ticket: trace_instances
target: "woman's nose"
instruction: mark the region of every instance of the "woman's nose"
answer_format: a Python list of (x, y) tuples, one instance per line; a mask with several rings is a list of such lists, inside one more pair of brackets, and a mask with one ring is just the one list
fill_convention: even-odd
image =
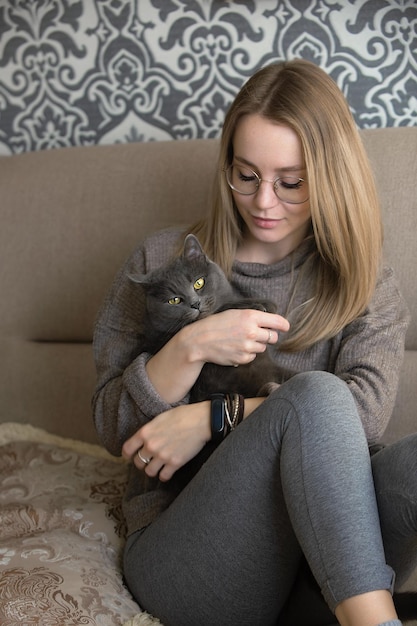
[(258, 207), (266, 209), (275, 207), (279, 200), (275, 192), (274, 181), (272, 181), (261, 179), (258, 189), (255, 195), (255, 201)]

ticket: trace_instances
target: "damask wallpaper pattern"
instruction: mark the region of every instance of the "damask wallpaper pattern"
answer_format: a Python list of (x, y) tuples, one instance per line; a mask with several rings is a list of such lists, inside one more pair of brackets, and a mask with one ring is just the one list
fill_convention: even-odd
[(273, 61), (297, 57), (309, 59), (321, 66), (334, 78), (347, 97), (358, 125), (362, 128), (417, 125), (417, 0), (8, 0), (0, 0), (0, 153), (7, 154), (66, 146), (218, 136), (226, 110), (240, 86), (258, 68)]

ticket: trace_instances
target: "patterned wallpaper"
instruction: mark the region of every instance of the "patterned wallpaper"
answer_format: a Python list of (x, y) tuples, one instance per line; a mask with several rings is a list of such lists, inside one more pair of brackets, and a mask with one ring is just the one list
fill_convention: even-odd
[(0, 153), (7, 154), (77, 145), (219, 136), (225, 111), (241, 85), (255, 69), (276, 60), (298, 57), (310, 59), (326, 70), (336, 81), (347, 97), (358, 125), (362, 127), (406, 126), (417, 125), (417, 0), (13, 0), (0, 0)]

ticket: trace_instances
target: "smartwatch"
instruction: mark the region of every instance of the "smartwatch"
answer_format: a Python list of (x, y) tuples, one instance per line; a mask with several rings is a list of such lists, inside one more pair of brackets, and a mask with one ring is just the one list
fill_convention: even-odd
[(217, 393), (210, 396), (211, 402), (211, 433), (212, 437), (211, 439), (214, 443), (218, 443), (222, 441), (224, 437), (225, 433), (226, 424), (225, 407), (225, 395), (223, 394)]

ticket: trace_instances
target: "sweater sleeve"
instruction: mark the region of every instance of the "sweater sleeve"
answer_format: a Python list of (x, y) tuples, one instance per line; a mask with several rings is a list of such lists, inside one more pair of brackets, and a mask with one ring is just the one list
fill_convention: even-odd
[[(128, 260), (117, 276), (96, 320), (93, 339), (93, 352), (97, 373), (96, 386), (92, 401), (94, 422), (101, 443), (114, 455), (120, 455), (123, 443), (145, 423), (157, 415), (171, 408), (157, 392), (148, 378), (145, 367), (151, 355), (143, 351), (144, 338), (143, 331), (143, 323), (145, 308), (144, 294), (140, 286), (132, 282), (128, 276), (130, 272), (146, 272), (157, 262), (157, 258), (149, 260), (152, 255), (144, 246), (140, 246)], [(166, 255), (168, 246), (161, 246)], [(185, 397), (182, 402), (189, 400)]]
[(400, 371), (404, 354), (405, 337), (410, 317), (404, 300), (400, 293), (392, 269), (385, 268), (377, 285), (374, 296), (367, 310), (344, 329), (335, 364), (335, 374), (345, 380), (355, 398), (368, 440), (370, 445), (377, 442), (385, 430), (392, 413), (398, 386)]

